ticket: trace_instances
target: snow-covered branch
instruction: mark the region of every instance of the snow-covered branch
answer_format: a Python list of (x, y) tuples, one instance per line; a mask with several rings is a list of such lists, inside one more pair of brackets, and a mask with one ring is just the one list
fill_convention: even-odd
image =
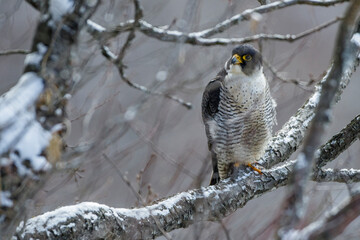
[(360, 178), (360, 170), (358, 169), (321, 169), (317, 171), (316, 175), (313, 176), (313, 180), (314, 180), (318, 182), (333, 182), (348, 183), (359, 182)]
[[(321, 152), (319, 153), (320, 157), (315, 164), (315, 168), (319, 168), (324, 166), (330, 161), (337, 157), (344, 149), (346, 149), (355, 141), (360, 137), (360, 115), (358, 115), (343, 129), (337, 134), (332, 137), (330, 141), (325, 144), (321, 147)], [(340, 149), (342, 151), (337, 151)], [(316, 169), (314, 170), (316, 173)]]
[(286, 164), (284, 166), (267, 171), (266, 174), (260, 175), (253, 172), (249, 172), (241, 171), (241, 177), (231, 180), (226, 180), (215, 186), (204, 187), (196, 190), (187, 191), (157, 202), (153, 205), (141, 208), (131, 209), (117, 209), (93, 203), (83, 203), (73, 206), (60, 208), (54, 211), (28, 220), (22, 232), (20, 227), (18, 228), (17, 239), (24, 239), (37, 238), (44, 239), (48, 238), (57, 239), (94, 239), (105, 238), (111, 235), (111, 238), (124, 239), (147, 239), (162, 235), (162, 233), (155, 222), (154, 218), (156, 218), (161, 227), (168, 232), (180, 228), (184, 228), (196, 222), (203, 221), (216, 221), (230, 214), (240, 207), (244, 206), (249, 200), (273, 189), (277, 188), (286, 184), (290, 170)]

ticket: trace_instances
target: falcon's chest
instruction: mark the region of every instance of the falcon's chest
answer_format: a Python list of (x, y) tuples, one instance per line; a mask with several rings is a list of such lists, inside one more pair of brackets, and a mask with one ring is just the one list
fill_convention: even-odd
[(262, 71), (258, 71), (260, 72), (254, 74), (250, 76), (244, 75), (246, 74), (240, 73), (234, 74), (230, 73), (224, 78), (223, 85), (224, 94), (239, 107), (242, 108), (247, 109), (251, 108), (256, 105), (262, 99), (263, 99), (266, 88), (266, 80), (264, 75)]

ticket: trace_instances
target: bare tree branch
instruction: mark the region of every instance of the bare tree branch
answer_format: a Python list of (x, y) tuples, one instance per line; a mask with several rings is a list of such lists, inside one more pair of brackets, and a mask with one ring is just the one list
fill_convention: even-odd
[(164, 237), (169, 240), (172, 239), (170, 235), (167, 233), (165, 231), (162, 227), (159, 221), (153, 214), (151, 210), (146, 207), (146, 202), (144, 198), (137, 192), (130, 182), (127, 177), (123, 175), (119, 169), (117, 168), (116, 164), (114, 164), (112, 160), (108, 158), (106, 154), (103, 154), (103, 156), (107, 161), (111, 163), (111, 164), (116, 170), (118, 174), (130, 189), (144, 208), (147, 208), (151, 217), (152, 217), (155, 222), (155, 223), (161, 232)]
[(360, 212), (360, 194), (356, 192), (356, 194), (346, 201), (346, 203), (341, 204), (335, 208), (331, 211), (326, 213), (326, 215), (321, 219), (310, 224), (302, 230), (295, 230), (290, 233), (288, 239), (299, 240), (307, 239), (310, 240), (321, 240), (332, 239), (341, 234), (349, 224), (359, 216)]
[(305, 209), (303, 201), (304, 189), (306, 185), (306, 182), (312, 168), (313, 158), (316, 149), (320, 144), (322, 135), (324, 134), (325, 125), (329, 122), (331, 106), (337, 90), (340, 85), (341, 79), (345, 72), (348, 64), (354, 56), (352, 53), (353, 49), (351, 41), (350, 41), (354, 31), (354, 26), (358, 26), (357, 17), (360, 7), (360, 1), (352, 1), (352, 4), (349, 6), (344, 19), (340, 27), (333, 56), (334, 62), (333, 67), (322, 83), (322, 89), (319, 98), (314, 117), (304, 141), (303, 151), (299, 154), (296, 165), (294, 175), (291, 180), (292, 184), (290, 191), (285, 202), (285, 208), (280, 221), (280, 228), (278, 232), (278, 237), (282, 239), (286, 239), (288, 238), (287, 234), (295, 227), (302, 217)]
[(117, 56), (111, 52), (109, 48), (105, 46), (102, 46), (102, 53), (104, 56), (106, 58), (117, 66), (118, 70), (123, 81), (129, 85), (129, 86), (148, 94), (154, 95), (163, 96), (176, 102), (177, 102), (188, 109), (192, 109), (192, 105), (190, 102), (186, 102), (182, 99), (176, 96), (171, 95), (167, 93), (156, 91), (149, 89), (146, 87), (137, 83), (132, 82), (130, 79), (125, 76), (123, 71), (123, 67), (116, 63)]
[[(216, 33), (216, 27), (199, 32), (186, 33), (172, 30), (166, 30), (162, 28), (154, 26), (142, 19), (138, 21), (138, 27), (141, 32), (150, 37), (155, 38), (161, 41), (176, 42), (187, 43), (187, 44), (207, 46), (218, 45), (226, 45), (241, 44), (261, 40), (272, 40), (292, 42), (303, 38), (330, 26), (339, 21), (340, 17), (310, 29), (298, 34), (290, 34), (286, 35), (276, 34), (257, 34), (252, 36), (239, 38), (208, 38)], [(128, 31), (136, 25), (133, 20), (130, 20), (125, 23), (122, 23), (110, 30), (100, 29), (104, 33), (101, 35), (91, 25), (89, 30), (95, 37), (107, 39), (105, 38), (113, 37), (124, 31)], [(222, 32), (231, 27), (230, 25), (220, 31)], [(247, 9), (244, 13), (248, 16)], [(250, 11), (256, 12), (254, 9)], [(231, 19), (235, 18), (237, 15), (231, 18)]]
[(281, 9), (290, 6), (298, 4), (310, 5), (319, 6), (329, 6), (348, 1), (346, 0), (285, 0), (283, 1), (278, 1), (265, 5), (249, 10), (247, 10), (240, 14), (234, 16), (218, 24), (212, 28), (195, 33), (192, 34), (199, 37), (203, 37), (205, 38), (222, 32), (244, 20), (248, 20), (253, 13), (261, 13), (259, 14), (265, 13), (272, 12), (270, 11)]

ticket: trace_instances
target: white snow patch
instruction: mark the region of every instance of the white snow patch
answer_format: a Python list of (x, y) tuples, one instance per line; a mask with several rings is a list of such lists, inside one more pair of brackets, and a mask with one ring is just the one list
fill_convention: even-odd
[(70, 100), (72, 96), (70, 96), (72, 95), (68, 93), (66, 94), (65, 94), (63, 98), (67, 100)]
[(315, 114), (316, 113), (312, 113), (311, 116), (310, 116), (306, 119), (303, 121), (303, 126), (307, 128), (307, 126), (308, 128), (310, 124)]
[(61, 123), (57, 123), (59, 124), (55, 124), (51, 129), (51, 133), (53, 133), (61, 131), (64, 129), (64, 125)]
[(304, 169), (307, 165), (307, 164), (304, 153), (299, 153), (298, 158), (297, 156), (297, 161), (295, 165), (295, 168), (298, 169)]
[(251, 20), (258, 22), (260, 22), (263, 18), (261, 14), (257, 12), (253, 12), (252, 14), (251, 12), (250, 18), (251, 16)]
[(8, 191), (0, 191), (0, 206), (3, 207), (12, 207), (13, 205), (13, 201), (9, 198), (11, 197), (11, 193)]
[(173, 35), (175, 37), (180, 37), (184, 34), (180, 32), (175, 30), (164, 30), (160, 28), (152, 26), (152, 25), (144, 21), (140, 20), (141, 24), (142, 25), (146, 28), (149, 28), (153, 30), (155, 34), (158, 33), (158, 34), (162, 34), (166, 33), (168, 35)]
[(165, 215), (170, 213), (170, 211), (169, 210), (173, 208), (180, 201), (184, 198), (188, 199), (192, 196), (188, 193), (184, 192), (176, 195), (168, 199), (157, 204), (151, 205), (152, 206), (136, 209), (125, 209), (121, 208), (115, 210), (116, 212), (120, 217), (123, 216), (134, 218), (141, 220), (142, 219), (150, 217), (148, 216)]
[[(71, 218), (77, 219), (76, 215), (77, 216), (81, 216), (92, 221), (95, 221), (96, 212), (100, 212), (100, 209), (103, 209), (103, 211), (109, 211), (113, 209), (105, 205), (100, 204), (91, 202), (86, 202), (71, 206), (62, 207), (53, 211), (47, 212), (39, 216), (32, 218), (27, 221), (24, 233), (46, 232), (49, 229), (55, 229), (56, 226), (62, 225), (66, 222)], [(75, 223), (70, 222), (66, 226), (70, 228), (74, 227)]]
[(285, 143), (290, 143), (294, 141), (293, 135), (294, 136), (298, 135), (296, 134), (298, 130), (299, 129), (293, 128), (289, 128), (291, 129), (287, 132), (285, 137), (284, 140)]
[(74, 2), (70, 0), (50, 0), (50, 12), (52, 16), (55, 21), (59, 21), (62, 17), (73, 10), (74, 6)]
[(140, 220), (141, 219), (148, 218), (150, 215), (150, 211), (146, 209), (128, 209), (118, 208), (120, 209), (116, 209), (116, 213), (120, 216), (122, 215), (125, 216), (138, 219)]
[(28, 64), (36, 65), (40, 65), (42, 59), (47, 50), (47, 47), (42, 43), (38, 43), (37, 46), (37, 51), (31, 53), (26, 55), (25, 62), (24, 60), (25, 65), (30, 65)]
[(7, 124), (17, 119), (20, 112), (24, 111), (35, 102), (42, 91), (44, 87), (43, 80), (34, 73), (33, 72), (29, 72), (22, 75), (17, 84), (5, 94), (1, 96), (0, 101), (0, 129), (5, 128)]
[(26, 111), (21, 114), (19, 114), (13, 124), (9, 126), (4, 127), (2, 131), (0, 133), (0, 140), (1, 138), (0, 147), (0, 154), (7, 152), (21, 135), (26, 127), (35, 119), (34, 112)]
[(316, 107), (318, 105), (320, 98), (320, 91), (316, 91), (313, 95), (309, 100), (309, 105), (312, 107)]
[(167, 71), (158, 71), (156, 75), (156, 80), (162, 82), (166, 80), (168, 72), (167, 74)]
[(6, 166), (10, 165), (12, 161), (8, 158), (4, 157), (0, 159), (0, 166)]
[(62, 114), (62, 109), (58, 108), (55, 110), (55, 115), (57, 116), (61, 116)]
[(360, 48), (360, 34), (359, 33), (355, 33), (351, 39), (351, 42), (355, 44), (356, 44), (356, 46)]
[(87, 20), (87, 23), (91, 29), (96, 31), (100, 33), (100, 32), (104, 32), (106, 29), (100, 25), (90, 20)]
[(137, 106), (130, 106), (126, 111), (124, 115), (124, 119), (127, 121), (131, 121), (132, 120), (136, 117), (137, 113), (138, 109), (137, 111)]
[(92, 212), (87, 212), (85, 213), (84, 213), (83, 217), (87, 219), (89, 219), (92, 221), (90, 222), (95, 222), (98, 218), (98, 216)]
[(31, 167), (36, 171), (44, 170), (48, 170), (51, 168), (51, 164), (47, 162), (46, 158), (40, 155), (42, 151), (46, 148), (51, 138), (51, 133), (43, 129), (41, 125), (35, 121), (29, 126), (25, 127), (25, 132), (20, 140), (16, 144), (13, 148), (19, 152), (19, 156), (12, 154), (13, 157), (15, 157), (15, 161), (21, 161), (16, 164), (18, 168), (22, 168), (22, 161), (26, 160), (30, 160)]

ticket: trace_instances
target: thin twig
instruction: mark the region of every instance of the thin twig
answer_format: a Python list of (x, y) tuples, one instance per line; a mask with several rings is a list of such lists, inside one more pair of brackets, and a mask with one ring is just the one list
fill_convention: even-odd
[[(151, 90), (144, 86), (133, 82), (129, 79), (123, 74), (122, 75), (122, 80), (129, 85), (129, 86), (148, 94), (162, 96), (175, 101), (179, 103), (188, 109), (192, 109), (192, 105), (190, 102), (186, 102), (182, 99), (176, 96), (171, 95), (167, 93)], [(117, 57), (114, 53), (112, 53), (108, 47), (104, 46), (102, 46), (102, 54), (111, 62), (115, 64)], [(119, 65), (117, 65), (119, 71), (121, 76)]]
[(166, 239), (171, 240), (172, 238), (161, 226), (161, 225), (158, 219), (152, 213), (151, 209), (147, 208), (145, 199), (138, 193), (132, 185), (131, 183), (126, 176), (122, 174), (120, 170), (114, 162), (105, 154), (103, 154), (104, 159), (108, 161), (115, 169), (118, 174), (133, 193), (139, 202), (141, 202), (144, 208), (146, 208), (149, 212), (151, 216), (155, 222), (157, 226), (162, 233)]
[(356, 192), (351, 198), (346, 200), (346, 203), (340, 204), (330, 211), (322, 218), (310, 224), (301, 230), (294, 230), (291, 234), (288, 239), (307, 239), (311, 240), (328, 239), (333, 239), (337, 236), (341, 234), (349, 224), (359, 216), (360, 212), (360, 194)]
[(207, 29), (193, 34), (193, 35), (204, 37), (208, 37), (222, 32), (235, 25), (239, 24), (241, 21), (250, 19), (251, 15), (254, 13), (267, 13), (271, 11), (281, 9), (290, 6), (298, 4), (310, 5), (323, 6), (330, 6), (335, 4), (345, 2), (349, 0), (290, 0), (281, 0), (283, 1), (278, 1), (252, 9), (245, 10), (240, 14), (234, 16), (218, 24), (212, 28)]
[(0, 51), (0, 56), (5, 56), (17, 54), (29, 54), (30, 52), (29, 50), (19, 49), (11, 49), (13, 50), (8, 50)]
[(311, 88), (309, 88), (315, 81), (311, 79), (309, 82), (302, 81), (298, 79), (286, 79), (282, 77), (278, 74), (278, 70), (273, 67), (268, 61), (263, 58), (263, 62), (264, 64), (270, 71), (274, 76), (276, 78), (285, 83), (290, 83), (294, 84), (302, 89), (307, 91), (311, 91)]
[(225, 233), (226, 239), (228, 240), (232, 240), (230, 234), (230, 232), (226, 226), (223, 220), (221, 220), (219, 221), (221, 226)]

